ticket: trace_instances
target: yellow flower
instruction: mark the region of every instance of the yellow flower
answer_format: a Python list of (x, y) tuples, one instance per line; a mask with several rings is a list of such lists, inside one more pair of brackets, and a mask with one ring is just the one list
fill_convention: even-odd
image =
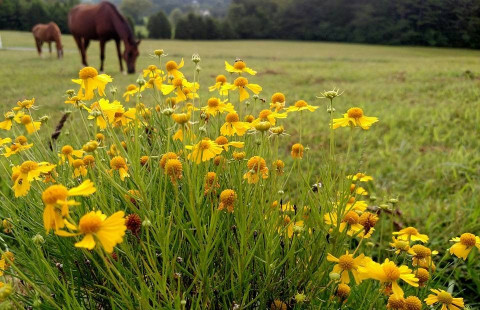
[(289, 112), (293, 112), (307, 110), (311, 112), (312, 112), (319, 108), (318, 107), (312, 106), (307, 104), (307, 102), (303, 100), (299, 100), (292, 106), (288, 107), (286, 111)]
[[(226, 75), (219, 75), (216, 77), (216, 81), (215, 84), (209, 87), (209, 91), (211, 92), (217, 90), (218, 90), (220, 95), (224, 96), (228, 95), (228, 90), (231, 85), (232, 84), (227, 83), (227, 78), (224, 76)], [(228, 86), (229, 87), (224, 87), (224, 86)]]
[(366, 278), (374, 279), (386, 284), (391, 284), (393, 292), (396, 296), (403, 296), (403, 291), (397, 282), (401, 279), (411, 286), (418, 287), (418, 278), (416, 278), (411, 269), (404, 265), (398, 266), (392, 261), (387, 258), (382, 264), (372, 261), (370, 261), (364, 266), (359, 267), (359, 270), (364, 276)]
[(398, 239), (402, 240), (415, 241), (420, 241), (424, 243), (425, 243), (429, 240), (428, 236), (424, 234), (420, 234), (416, 228), (412, 227), (408, 227), (403, 229), (398, 232), (394, 232), (391, 234), (396, 235), (398, 235)]
[(248, 129), (250, 129), (250, 124), (246, 122), (241, 122), (240, 123), (238, 114), (235, 112), (231, 112), (227, 114), (225, 118), (225, 122), (220, 129), (221, 134), (227, 136), (232, 136), (234, 135), (243, 136)]
[(112, 82), (112, 78), (108, 75), (104, 74), (99, 75), (96, 69), (92, 67), (85, 67), (79, 71), (79, 79), (72, 79), (72, 82), (81, 85), (77, 95), (80, 99), (87, 100), (94, 98), (94, 91), (96, 88), (100, 96), (105, 96), (105, 88), (107, 83)]
[(87, 175), (87, 171), (86, 166), (83, 160), (84, 159), (75, 159), (72, 164), (74, 168), (74, 176), (77, 177), (81, 176), (85, 176)]
[(111, 118), (109, 118), (109, 122), (114, 126), (112, 127), (121, 127), (125, 126), (132, 121), (136, 119), (136, 115), (137, 111), (136, 108), (129, 108), (127, 111), (122, 107), (117, 110), (116, 110), (114, 114), (111, 114)]
[(178, 159), (174, 158), (167, 160), (164, 167), (166, 175), (170, 176), (171, 180), (171, 181), (175, 185), (177, 180), (182, 179), (182, 175), (183, 169), (182, 163)]
[[(353, 236), (361, 238), (369, 238), (372, 234), (375, 228), (371, 228), (368, 232), (365, 231), (365, 227), (360, 224), (360, 217), (356, 211), (350, 210), (346, 209), (343, 214), (340, 223), (339, 227), (339, 231), (342, 232), (346, 229), (349, 236)], [(338, 225), (338, 218), (337, 211), (332, 212), (324, 214), (324, 220), (326, 224), (336, 226)]]
[(138, 94), (137, 93), (141, 92), (146, 88), (143, 86), (139, 88), (135, 84), (131, 84), (127, 86), (126, 91), (123, 95), (123, 98), (124, 96), (126, 102), (129, 102), (130, 98), (130, 96), (134, 96)]
[(234, 73), (238, 73), (240, 74), (246, 72), (244, 73), (248, 73), (251, 75), (255, 75), (257, 72), (247, 67), (245, 62), (241, 60), (237, 59), (232, 67), (226, 60), (225, 63), (225, 69), (227, 72)]
[(266, 109), (261, 111), (260, 112), (258, 118), (254, 120), (252, 124), (254, 126), (262, 122), (269, 122), (273, 127), (276, 123), (276, 119), (283, 119), (287, 117), (287, 113), (282, 113), (274, 112)]
[(174, 61), (168, 61), (166, 64), (166, 69), (169, 75), (173, 76), (176, 78), (183, 78), (184, 75), (178, 70), (184, 66), (184, 62), (183, 57), (179, 65)]
[(347, 126), (356, 127), (360, 127), (363, 129), (368, 130), (372, 124), (378, 122), (378, 117), (369, 117), (365, 116), (363, 110), (357, 107), (353, 107), (355, 108), (351, 108), (345, 113), (343, 118), (333, 119), (333, 124), (331, 124), (333, 129), (336, 129), (340, 127), (349, 127)]
[(256, 84), (250, 84), (246, 78), (242, 77), (237, 77), (239, 78), (235, 79), (234, 83), (229, 85), (224, 85), (222, 88), (223, 91), (227, 90), (233, 91), (238, 90), (239, 92), (239, 98), (240, 102), (241, 102), (249, 98), (250, 96), (248, 92), (245, 88), (247, 88), (255, 94), (258, 94), (261, 90), (262, 92), (262, 87), (260, 85)]
[(231, 103), (227, 103), (226, 104), (227, 100), (222, 101), (218, 98), (209, 98), (206, 106), (201, 109), (203, 110), (208, 114), (213, 116), (226, 112), (233, 113), (235, 112), (234, 107)]
[(424, 287), (430, 278), (430, 274), (428, 270), (423, 268), (418, 268), (415, 274), (415, 275), (419, 280), (419, 287)]
[(153, 65), (149, 65), (148, 68), (143, 70), (143, 77), (147, 77), (147, 76), (151, 78), (155, 78), (156, 76), (163, 75), (164, 73), (163, 71), (157, 68), (157, 66)]
[(302, 159), (303, 157), (304, 148), (302, 144), (298, 143), (297, 143), (293, 145), (291, 151), (291, 156), (294, 158)]
[(28, 100), (18, 101), (17, 104), (18, 106), (13, 108), (14, 111), (18, 111), (22, 109), (26, 109), (27, 110), (33, 107), (33, 106), (35, 102), (35, 98), (30, 99), (32, 100)]
[(61, 152), (59, 155), (61, 159), (61, 163), (64, 163), (68, 161), (69, 165), (73, 165), (74, 160), (74, 156), (78, 158), (82, 157), (84, 153), (84, 151), (82, 150), (74, 150), (72, 146), (68, 145), (66, 145), (62, 147)]
[(282, 231), (286, 232), (286, 234), (288, 238), (292, 238), (295, 233), (299, 233), (304, 230), (304, 223), (302, 220), (298, 221), (292, 221), (288, 215), (284, 215), (282, 220), (282, 224), (281, 226), (278, 230), (279, 233), (282, 233)]
[(29, 144), (28, 144), (15, 143), (10, 146), (5, 146), (5, 150), (3, 154), (7, 158), (18, 153), (31, 148), (32, 146), (33, 148), (33, 143)]
[(121, 180), (124, 181), (126, 177), (129, 177), (128, 170), (128, 166), (125, 159), (120, 156), (116, 156), (112, 158), (110, 162), (110, 166), (112, 169), (110, 170), (110, 174), (113, 174), (113, 170), (118, 170)]
[(464, 308), (464, 303), (463, 298), (453, 298), (453, 296), (449, 293), (443, 290), (431, 289), (431, 291), (435, 294), (429, 294), (427, 298), (423, 301), (425, 301), (427, 305), (432, 305), (436, 303), (438, 303), (442, 305), (441, 310), (456, 310)]
[(160, 161), (159, 160), (159, 164), (163, 170), (164, 169), (165, 169), (166, 162), (171, 159), (178, 159), (178, 155), (176, 153), (172, 152), (168, 152), (164, 154), (163, 154)]
[(219, 183), (218, 182), (217, 174), (214, 172), (209, 172), (205, 175), (204, 190), (204, 195), (208, 195), (210, 193), (216, 195), (216, 189), (220, 187)]
[(268, 169), (265, 161), (262, 157), (258, 156), (254, 156), (249, 159), (247, 163), (247, 167), (249, 170), (248, 172), (244, 174), (243, 178), (248, 180), (248, 183), (251, 184), (257, 183), (259, 180), (259, 176), (261, 175), (263, 179), (269, 178), (268, 177)]
[(21, 115), (20, 121), (25, 127), (28, 133), (31, 134), (39, 130), (41, 126), (41, 122), (37, 121), (33, 121), (30, 115), (23, 115), (22, 117)]
[(197, 92), (195, 91), (199, 89), (199, 87), (198, 83), (192, 83), (188, 82), (185, 78), (181, 77), (177, 77), (172, 80), (172, 84), (162, 84), (161, 89), (161, 91), (163, 95), (167, 95), (174, 91), (175, 89), (176, 93), (176, 101), (179, 102), (184, 101), (188, 98), (187, 97), (183, 91), (183, 87), (189, 90), (190, 91)]
[(220, 195), (220, 203), (218, 209), (218, 210), (222, 210), (227, 209), (228, 213), (233, 213), (234, 211), (234, 204), (237, 197), (237, 195), (235, 191), (231, 189), (227, 189), (223, 191), (222, 191)]
[(97, 102), (93, 103), (90, 109), (87, 110), (90, 114), (87, 119), (96, 119), (97, 126), (103, 131), (107, 126), (107, 119), (112, 121), (112, 123), (115, 118), (115, 113), (118, 111), (122, 111), (123, 107), (119, 102), (115, 100), (111, 104), (107, 99), (102, 98)]
[(439, 253), (436, 251), (431, 251), (431, 249), (419, 244), (417, 244), (412, 246), (408, 252), (409, 254), (413, 256), (412, 259), (412, 266), (418, 266), (428, 268), (430, 268), (433, 264), (431, 257), (433, 255), (435, 255)]
[(100, 242), (107, 253), (112, 253), (115, 246), (123, 241), (123, 237), (127, 228), (125, 224), (124, 211), (119, 211), (108, 217), (100, 211), (91, 211), (80, 218), (78, 227), (66, 221), (67, 227), (71, 230), (78, 231), (76, 234), (61, 230), (55, 232), (57, 235), (66, 237), (82, 235), (84, 236), (82, 240), (76, 243), (75, 242), (75, 247), (84, 248), (91, 250), (95, 247), (96, 242)]
[(354, 175), (350, 175), (346, 177), (349, 179), (353, 179), (351, 180), (356, 181), (358, 180), (362, 182), (366, 182), (374, 180), (372, 179), (374, 178), (363, 173), (358, 173)]
[(244, 159), (246, 155), (246, 152), (238, 152), (234, 151), (232, 155), (235, 160), (239, 161)]
[(244, 142), (240, 142), (236, 141), (229, 142), (227, 138), (223, 136), (220, 136), (216, 138), (215, 142), (220, 146), (226, 151), (228, 151), (230, 145), (236, 148), (243, 148), (244, 146)]
[(30, 189), (30, 183), (34, 180), (38, 180), (41, 174), (45, 174), (53, 170), (57, 166), (47, 162), (43, 162), (25, 161), (19, 166), (14, 166), (12, 169), (12, 178), (15, 174), (15, 179), (13, 187), (12, 187), (15, 192), (15, 197), (19, 197), (27, 195), (27, 194)]
[(405, 300), (403, 296), (398, 296), (393, 294), (388, 298), (387, 309), (394, 310), (405, 310)]
[(4, 144), (12, 142), (12, 139), (10, 138), (0, 138), (0, 146), (4, 145)]
[(340, 283), (337, 288), (335, 294), (336, 298), (337, 296), (339, 300), (342, 301), (346, 302), (346, 300), (349, 296), (351, 291), (351, 288), (347, 285), (343, 283)]
[(79, 204), (73, 200), (68, 200), (68, 197), (79, 196), (88, 196), (94, 193), (96, 189), (90, 180), (86, 180), (77, 187), (69, 189), (62, 185), (53, 185), (44, 190), (42, 194), (42, 200), (45, 205), (43, 216), (44, 225), (47, 234), (52, 229), (57, 230), (65, 226), (64, 217), (67, 217), (69, 213), (69, 207), (75, 205)]
[(337, 263), (333, 268), (332, 272), (337, 273), (341, 275), (341, 283), (350, 283), (350, 273), (352, 274), (355, 280), (356, 284), (360, 284), (363, 278), (362, 274), (359, 273), (358, 268), (365, 265), (370, 259), (361, 254), (354, 259), (354, 254), (350, 254), (346, 250), (346, 254), (341, 256), (337, 258), (328, 252), (327, 259), (330, 262), (335, 262)]
[(281, 160), (277, 160), (273, 162), (273, 167), (277, 175), (283, 175), (284, 171), (285, 163)]
[(161, 89), (161, 87), (166, 78), (165, 76), (161, 77), (162, 76), (157, 76), (149, 79), (143, 87), (146, 88), (152, 88)]
[[(20, 123), (20, 120), (16, 117), (14, 112), (13, 112), (10, 111), (4, 114), (5, 118), (6, 119), (2, 122), (0, 122), (0, 129), (7, 130), (7, 131), (11, 129), (12, 129), (12, 124), (13, 124), (12, 120), (14, 120), (14, 118), (17, 123)], [(20, 114), (19, 112), (18, 114)], [(22, 114), (23, 116), (23, 113)]]
[(449, 249), (450, 253), (450, 254), (454, 254), (456, 256), (465, 260), (473, 248), (476, 247), (480, 250), (480, 237), (470, 233), (465, 233), (460, 236), (461, 237), (456, 237), (450, 240), (450, 241), (457, 242)]
[(67, 104), (71, 104), (75, 106), (79, 106), (78, 105), (81, 100), (82, 99), (77, 96), (72, 96), (74, 97), (70, 97), (64, 102)]
[(198, 164), (202, 162), (210, 160), (223, 151), (223, 148), (213, 141), (208, 138), (203, 138), (200, 142), (193, 146), (186, 146), (186, 149), (192, 150), (192, 153), (188, 154), (188, 158)]
[(407, 252), (410, 250), (410, 246), (408, 240), (406, 240), (396, 239), (396, 238), (392, 236), (392, 243), (390, 243), (390, 246), (395, 249), (395, 253), (398, 254), (400, 254), (400, 252)]

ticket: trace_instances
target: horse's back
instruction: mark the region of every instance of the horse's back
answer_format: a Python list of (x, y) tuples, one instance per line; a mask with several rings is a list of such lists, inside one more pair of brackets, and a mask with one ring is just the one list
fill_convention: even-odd
[(75, 36), (79, 36), (88, 39), (96, 40), (104, 36), (109, 36), (113, 30), (112, 18), (113, 10), (117, 10), (112, 3), (106, 2), (102, 2), (94, 5), (90, 4), (79, 4), (71, 9), (68, 15), (68, 23), (71, 33)]
[(61, 32), (57, 24), (53, 22), (51, 22), (47, 24), (39, 24), (35, 25), (32, 29), (32, 33), (34, 34), (35, 38), (39, 39), (43, 41), (54, 41), (59, 38), (60, 38), (61, 34)]

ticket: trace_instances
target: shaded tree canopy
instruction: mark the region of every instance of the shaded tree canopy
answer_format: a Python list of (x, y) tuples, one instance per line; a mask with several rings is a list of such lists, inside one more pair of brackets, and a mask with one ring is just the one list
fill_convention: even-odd
[(149, 33), (149, 38), (162, 39), (167, 39), (171, 38), (172, 31), (169, 20), (163, 11), (160, 11), (150, 17), (147, 24), (147, 28)]

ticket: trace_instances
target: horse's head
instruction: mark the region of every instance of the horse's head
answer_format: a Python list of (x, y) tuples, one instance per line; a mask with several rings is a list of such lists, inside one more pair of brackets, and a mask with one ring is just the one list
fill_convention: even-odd
[(138, 46), (140, 44), (140, 40), (138, 40), (133, 43), (125, 45), (124, 59), (125, 59), (127, 66), (127, 70), (129, 74), (135, 73), (135, 63), (138, 56), (139, 55)]

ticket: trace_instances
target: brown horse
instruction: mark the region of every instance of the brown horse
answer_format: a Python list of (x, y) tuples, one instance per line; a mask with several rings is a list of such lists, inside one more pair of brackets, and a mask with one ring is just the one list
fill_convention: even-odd
[(101, 62), (100, 71), (103, 71), (103, 67), (105, 55), (105, 46), (106, 42), (113, 39), (116, 42), (117, 52), (120, 64), (120, 70), (123, 71), (122, 57), (120, 44), (120, 40), (124, 41), (125, 49), (123, 56), (127, 65), (128, 73), (135, 73), (135, 61), (139, 54), (138, 47), (140, 42), (135, 40), (133, 33), (125, 18), (121, 15), (113, 4), (105, 1), (95, 5), (80, 4), (71, 9), (68, 16), (68, 22), (69, 28), (80, 50), (83, 65), (87, 67), (86, 53), (90, 40), (100, 40), (100, 56)]
[(49, 51), (51, 54), (52, 50), (51, 43), (54, 42), (56, 43), (57, 55), (58, 59), (63, 57), (63, 47), (61, 43), (61, 33), (59, 28), (57, 24), (53, 22), (46, 24), (38, 24), (33, 27), (32, 30), (36, 43), (37, 49), (40, 56), (42, 51), (42, 46), (44, 42), (47, 42), (49, 46)]

